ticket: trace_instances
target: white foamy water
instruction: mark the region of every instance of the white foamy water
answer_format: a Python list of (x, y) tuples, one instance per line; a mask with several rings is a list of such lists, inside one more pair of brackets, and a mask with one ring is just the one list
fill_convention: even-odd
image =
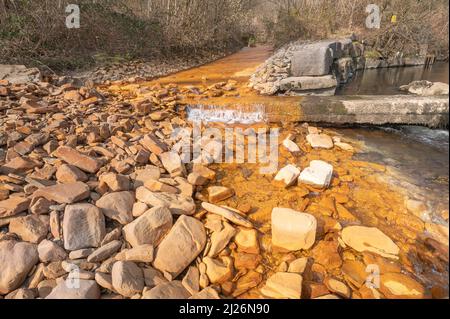
[(261, 123), (266, 121), (266, 116), (264, 106), (259, 104), (257, 105), (249, 105), (245, 106), (237, 105), (232, 109), (228, 109), (222, 106), (210, 105), (198, 105), (190, 106), (187, 111), (188, 115), (188, 120), (194, 122), (217, 122), (229, 124), (248, 124)]

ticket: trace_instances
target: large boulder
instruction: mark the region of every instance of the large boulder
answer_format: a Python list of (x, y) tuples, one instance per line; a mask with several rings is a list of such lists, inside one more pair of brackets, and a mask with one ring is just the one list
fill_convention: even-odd
[(29, 82), (39, 82), (42, 77), (39, 69), (35, 68), (27, 68), (23, 65), (6, 65), (0, 64), (0, 80), (6, 80), (13, 84), (23, 84)]
[(204, 248), (206, 243), (206, 232), (202, 222), (194, 218), (183, 215), (181, 215), (168, 234), (163, 240), (157, 249), (153, 266), (160, 271), (169, 273), (174, 279), (195, 259)]
[(445, 95), (449, 95), (449, 84), (444, 83), (440, 82), (433, 82), (422, 80), (424, 81), (414, 81), (406, 85), (400, 87), (400, 90), (404, 91), (408, 91), (409, 93), (424, 96)]
[(303, 249), (308, 249), (312, 247), (315, 241), (317, 225), (317, 221), (315, 217), (309, 214), (303, 213), (287, 208), (273, 208), (271, 217), (272, 221), (272, 245), (275, 247), (291, 251), (295, 251)]
[(36, 245), (23, 242), (11, 241), (0, 241), (0, 296), (8, 293), (19, 287), (23, 282), (30, 271), (39, 260), (38, 253)]

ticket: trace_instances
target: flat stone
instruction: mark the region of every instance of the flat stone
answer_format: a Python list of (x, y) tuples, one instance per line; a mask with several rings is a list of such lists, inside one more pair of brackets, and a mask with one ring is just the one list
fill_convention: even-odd
[(40, 189), (34, 192), (33, 196), (34, 198), (43, 197), (50, 201), (54, 201), (60, 204), (66, 203), (67, 204), (71, 204), (85, 199), (90, 196), (90, 191), (89, 186), (82, 182), (74, 182), (76, 183), (57, 184), (52, 186), (48, 186)]
[(151, 288), (159, 285), (163, 283), (167, 283), (168, 281), (159, 271), (151, 267), (147, 267), (149, 268), (143, 268), (144, 279), (145, 281), (145, 286)]
[(171, 213), (166, 207), (154, 207), (124, 227), (122, 231), (124, 239), (133, 247), (137, 247), (141, 245), (148, 244), (154, 247), (158, 246), (162, 239), (172, 227), (172, 221), (173, 221)]
[(266, 296), (271, 298), (282, 299), (301, 299), (302, 285), (302, 276), (294, 273), (278, 272), (273, 275), (267, 279), (265, 286), (261, 289), (261, 293)]
[(187, 180), (190, 184), (198, 186), (202, 186), (208, 183), (209, 181), (207, 178), (195, 172), (193, 172), (188, 175)]
[(73, 165), (86, 172), (92, 173), (96, 173), (100, 168), (102, 166), (102, 162), (94, 158), (81, 153), (73, 148), (66, 146), (60, 146), (53, 154), (53, 155), (63, 160), (69, 164)]
[(206, 266), (206, 273), (209, 279), (210, 283), (215, 284), (220, 284), (225, 282), (231, 279), (234, 272), (233, 261), (229, 256), (225, 256), (220, 258), (215, 259), (208, 257), (203, 258), (203, 262)]
[(345, 278), (347, 282), (349, 282), (353, 285), (359, 288), (365, 283), (367, 279), (369, 279), (370, 272), (366, 272), (366, 268), (363, 263), (356, 260), (346, 260), (342, 266), (341, 271)]
[(36, 263), (38, 263), (39, 259), (38, 253), (36, 245), (28, 243), (9, 240), (0, 241), (0, 267), (1, 271), (0, 282), (0, 295), (8, 294), (10, 292), (18, 288), (23, 282), (28, 274)]
[(322, 76), (312, 76), (290, 77), (280, 80), (280, 91), (303, 91), (320, 90), (334, 88), (338, 85), (336, 78), (332, 75), (326, 75)]
[(342, 259), (338, 251), (339, 247), (339, 243), (336, 241), (321, 241), (312, 249), (312, 256), (315, 262), (323, 266), (328, 269), (333, 269), (341, 267), (342, 263)]
[(67, 259), (67, 254), (64, 249), (54, 242), (46, 239), (39, 243), (38, 248), (37, 246), (40, 261), (44, 263), (47, 263), (57, 261), (61, 261)]
[(310, 162), (310, 166), (304, 169), (300, 174), (298, 181), (299, 183), (303, 183), (318, 188), (324, 188), (328, 187), (331, 181), (332, 176), (333, 172), (333, 167), (329, 164), (323, 161), (318, 160), (314, 160)]
[(334, 145), (331, 137), (325, 134), (308, 134), (306, 137), (307, 142), (311, 145), (311, 147), (315, 148), (332, 149)]
[(157, 248), (155, 259), (153, 264), (155, 268), (163, 272), (167, 272), (172, 275), (172, 278), (176, 278), (198, 255), (204, 248), (206, 243), (206, 232), (202, 223), (197, 219), (183, 215), (181, 215), (170, 231)]
[(340, 281), (333, 278), (326, 278), (324, 282), (328, 289), (332, 292), (342, 297), (346, 298), (350, 298), (351, 295), (351, 291), (349, 287), (344, 283)]
[(297, 180), (300, 175), (300, 169), (299, 169), (295, 166), (291, 164), (289, 164), (281, 169), (277, 174), (275, 177), (275, 181), (283, 182), (287, 187), (293, 185)]
[(296, 259), (289, 263), (288, 271), (287, 272), (291, 273), (295, 273), (302, 274), (305, 270), (308, 262), (308, 258), (304, 257), (302, 258), (300, 258)]
[(127, 261), (117, 261), (114, 265), (112, 269), (112, 284), (115, 290), (120, 294), (126, 297), (131, 297), (136, 294), (141, 293), (144, 287), (144, 279), (142, 270), (138, 267), (135, 263)]
[(317, 224), (315, 217), (309, 214), (303, 213), (287, 208), (274, 208), (272, 211), (272, 245), (276, 247), (293, 251), (311, 248), (315, 241)]
[(159, 192), (166, 193), (175, 194), (179, 193), (179, 190), (175, 187), (161, 182), (156, 180), (150, 179), (148, 179), (144, 184), (144, 186), (148, 189), (153, 192)]
[(96, 201), (96, 206), (99, 207), (103, 214), (107, 217), (114, 220), (118, 221), (120, 224), (125, 225), (133, 221), (132, 211), (135, 200), (134, 193), (127, 191), (119, 192), (110, 193), (103, 195), (100, 199)]
[(96, 206), (85, 203), (80, 204), (67, 205), (64, 212), (63, 226), (64, 248), (67, 250), (76, 250), (86, 248), (99, 247), (105, 235), (105, 223), (104, 216)]
[(88, 180), (88, 178), (86, 174), (74, 165), (62, 164), (63, 165), (59, 166), (57, 170), (55, 175), (58, 182), (63, 183), (73, 183), (79, 181), (84, 182)]
[(210, 203), (204, 202), (202, 202), (202, 206), (205, 210), (209, 212), (223, 217), (235, 224), (238, 225), (245, 227), (251, 228), (253, 227), (252, 223), (240, 215), (236, 212), (229, 208), (224, 206), (218, 206)]
[(142, 299), (188, 299), (191, 295), (182, 285), (181, 281), (172, 281), (170, 282), (160, 284), (153, 288), (143, 294)]
[(13, 196), (5, 200), (0, 201), (0, 218), (13, 216), (18, 214), (28, 209), (31, 201), (27, 198), (18, 196)]
[(207, 188), (208, 194), (208, 198), (209, 202), (214, 203), (216, 203), (222, 201), (231, 197), (234, 195), (234, 190), (230, 188), (222, 186), (211, 186)]
[(139, 187), (136, 191), (136, 199), (152, 207), (165, 207), (169, 208), (172, 214), (179, 215), (183, 214), (188, 215), (192, 215), (195, 211), (195, 204), (192, 198), (185, 196), (177, 194), (164, 193), (158, 192), (153, 192), (149, 190), (145, 187)]
[[(65, 281), (61, 281), (51, 292), (45, 299), (100, 299), (100, 290), (98, 284), (93, 280), (85, 280), (73, 281), (69, 279)], [(79, 283), (79, 287), (75, 286), (77, 281)]]
[(15, 218), (10, 221), (9, 227), (9, 231), (16, 234), (24, 241), (25, 241), (37, 244), (48, 235), (48, 225), (41, 220), (38, 216), (34, 215), (29, 215), (22, 217)]
[(198, 293), (200, 288), (199, 283), (199, 276), (200, 276), (198, 268), (196, 267), (190, 266), (186, 274), (183, 278), (182, 283), (183, 287), (192, 295)]
[(142, 245), (134, 247), (130, 249), (125, 249), (118, 253), (115, 257), (118, 260), (126, 261), (130, 261), (138, 263), (150, 263), (153, 261), (154, 257), (154, 248), (152, 245), (144, 244), (146, 245)]
[(181, 158), (177, 153), (173, 152), (165, 152), (160, 155), (160, 158), (163, 165), (167, 172), (173, 177), (185, 175), (185, 168), (181, 160)]
[(122, 242), (118, 240), (114, 240), (100, 247), (92, 252), (87, 258), (87, 262), (94, 263), (98, 263), (103, 261), (109, 258), (118, 251), (119, 251), (122, 245)]
[(408, 276), (404, 274), (396, 273), (389, 273), (381, 275), (380, 280), (380, 291), (389, 299), (421, 299), (425, 297), (425, 288), (419, 283), (415, 280)]
[(292, 153), (296, 153), (300, 152), (300, 149), (298, 145), (293, 141), (289, 139), (285, 139), (282, 144), (288, 151)]
[(236, 236), (235, 236), (234, 240), (237, 245), (240, 252), (243, 252), (251, 254), (259, 254), (260, 250), (259, 246), (258, 235), (257, 230), (253, 229), (239, 227), (237, 230)]
[(100, 176), (99, 181), (107, 184), (110, 190), (113, 192), (127, 191), (131, 189), (130, 180), (129, 176), (114, 173), (110, 172), (111, 173), (107, 173)]
[(342, 234), (342, 239), (345, 244), (360, 252), (369, 251), (380, 255), (384, 257), (389, 258), (397, 259), (399, 252), (399, 248), (391, 239), (378, 229), (369, 227), (359, 226), (350, 226), (343, 229)]
[(139, 187), (144, 186), (145, 182), (150, 179), (157, 180), (160, 178), (161, 173), (159, 168), (155, 166), (153, 166), (148, 165), (145, 169), (141, 169), (136, 171), (134, 175), (135, 175), (133, 179), (134, 185), (135, 190)]
[(262, 282), (263, 278), (262, 274), (259, 273), (253, 270), (249, 270), (246, 274), (239, 278), (237, 282), (236, 283), (236, 288), (233, 292), (232, 295), (233, 297), (237, 297), (251, 289), (256, 287)]
[(210, 237), (211, 242), (211, 246), (208, 252), (207, 256), (212, 257), (216, 257), (228, 244), (231, 239), (232, 239), (236, 232), (235, 228), (225, 222), (222, 230), (213, 232), (211, 236)]
[(168, 148), (166, 144), (162, 142), (153, 134), (149, 134), (144, 136), (144, 138), (140, 140), (140, 144), (145, 147), (145, 148), (151, 152), (156, 154), (157, 155), (161, 155), (162, 153), (167, 152)]

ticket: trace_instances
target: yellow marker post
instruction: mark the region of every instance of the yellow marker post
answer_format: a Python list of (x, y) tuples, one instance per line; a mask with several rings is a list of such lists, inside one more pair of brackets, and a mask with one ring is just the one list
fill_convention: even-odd
[(397, 15), (392, 15), (391, 19), (391, 23), (395, 24), (396, 22), (397, 24)]

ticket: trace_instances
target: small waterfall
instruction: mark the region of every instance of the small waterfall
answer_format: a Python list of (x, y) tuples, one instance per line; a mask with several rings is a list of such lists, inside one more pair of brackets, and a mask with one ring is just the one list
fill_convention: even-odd
[(187, 112), (189, 121), (196, 122), (217, 122), (229, 124), (252, 124), (266, 122), (266, 115), (264, 105), (258, 104), (254, 104), (252, 105), (236, 105), (231, 108), (227, 108), (223, 106), (211, 105), (193, 105), (189, 106)]

